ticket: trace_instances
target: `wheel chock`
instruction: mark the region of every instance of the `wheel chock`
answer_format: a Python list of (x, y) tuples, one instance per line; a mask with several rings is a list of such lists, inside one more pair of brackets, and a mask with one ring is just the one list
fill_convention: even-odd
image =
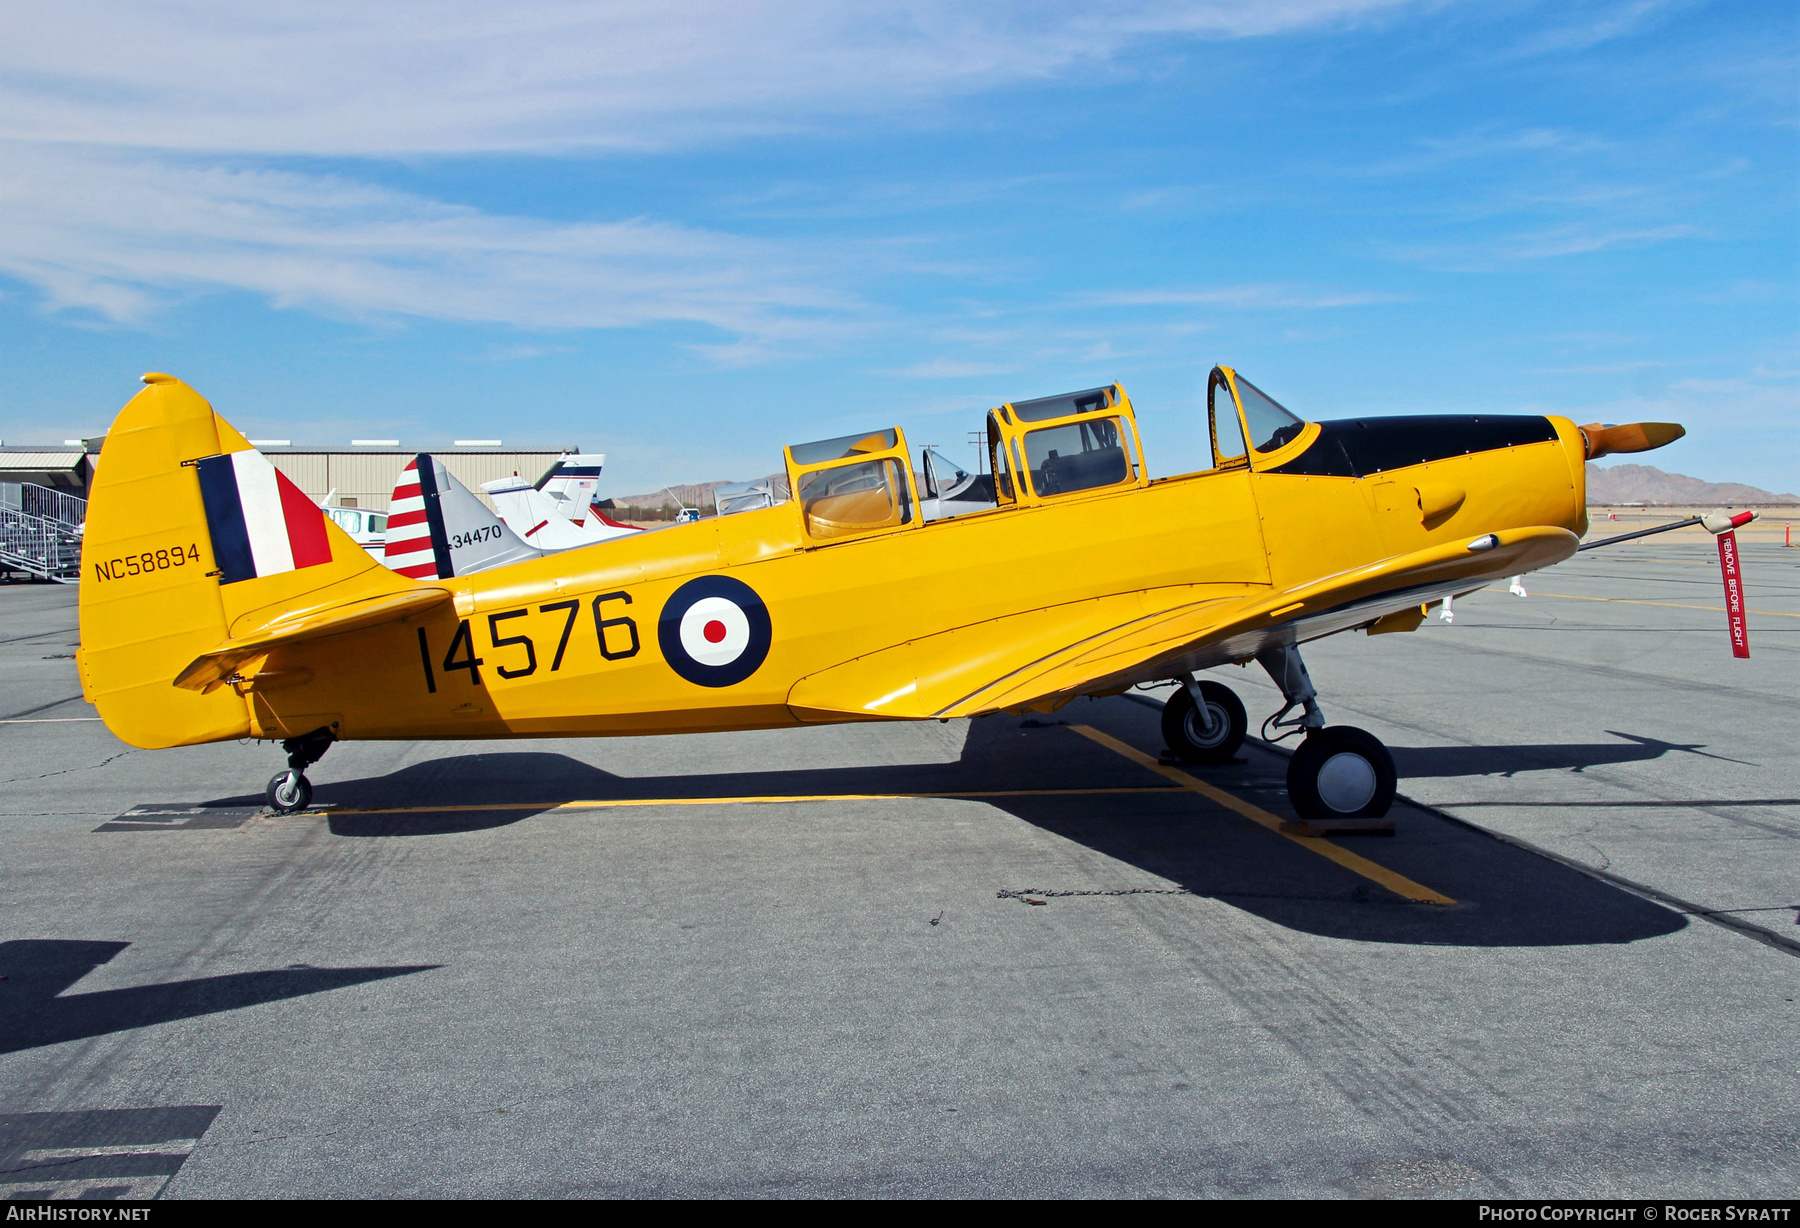
[(1389, 819), (1321, 819), (1284, 821), (1280, 830), (1286, 833), (1300, 836), (1317, 837), (1332, 835), (1363, 835), (1392, 837), (1395, 833), (1395, 823)]

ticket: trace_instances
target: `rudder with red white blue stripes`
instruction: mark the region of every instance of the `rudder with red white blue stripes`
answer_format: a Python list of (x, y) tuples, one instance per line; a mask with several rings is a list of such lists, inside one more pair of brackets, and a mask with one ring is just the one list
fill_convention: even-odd
[(221, 584), (231, 584), (332, 562), (323, 512), (261, 453), (252, 449), (200, 458), (196, 463), (205, 512)]

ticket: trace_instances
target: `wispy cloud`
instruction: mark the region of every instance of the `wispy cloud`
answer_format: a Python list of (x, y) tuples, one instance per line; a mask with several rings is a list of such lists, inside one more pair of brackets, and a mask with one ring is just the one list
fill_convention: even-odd
[(1623, 247), (1640, 247), (1700, 235), (1699, 228), (1689, 223), (1647, 227), (1607, 228), (1571, 225), (1533, 232), (1500, 236), (1474, 241), (1437, 244), (1380, 244), (1377, 249), (1392, 257), (1447, 271), (1490, 271), (1515, 264), (1597, 252)]
[[(854, 7), (817, 0), (551, 0), (280, 4), (216, 0), (72, 1), (9, 11), (0, 51), (0, 270), (39, 288), (52, 309), (76, 308), (114, 322), (140, 321), (170, 297), (219, 290), (249, 291), (281, 306), (357, 316), (405, 316), (545, 328), (616, 328), (675, 321), (722, 330), (734, 339), (694, 348), (715, 363), (751, 362), (771, 344), (804, 333), (815, 341), (854, 320), (862, 307), (843, 273), (791, 246), (643, 216), (574, 223), (490, 212), (368, 185), (352, 158), (664, 149), (743, 135), (826, 127), (845, 116), (884, 112), (899, 122), (920, 102), (1102, 67), (1147, 38), (1242, 38), (1354, 21), (1410, 0), (1133, 0), (1099, 8), (1072, 0), (876, 0)], [(929, 198), (901, 189), (898, 198), (849, 201), (851, 214), (919, 208)], [(267, 158), (339, 158), (330, 175), (271, 168)]]
[(1553, 367), (1536, 367), (1527, 369), (1537, 374), (1566, 375), (1610, 375), (1625, 374), (1670, 366), (1670, 362), (1659, 360), (1641, 360), (1599, 364)]
[(770, 340), (818, 333), (824, 317), (841, 320), (856, 313), (858, 303), (797, 253), (780, 245), (645, 219), (597, 223), (560, 223), (487, 213), (335, 177), (263, 170), (231, 170), (174, 161), (14, 144), (0, 145), (0, 269), (42, 287), (53, 307), (84, 309), (118, 322), (139, 321), (168, 295), (227, 290), (265, 295), (273, 304), (357, 316), (393, 315), (538, 328), (606, 328), (675, 320)]
[(945, 359), (939, 359), (917, 363), (902, 369), (880, 373), (913, 379), (957, 379), (1007, 374), (1018, 370), (1018, 365), (971, 361), (960, 361)]
[(1647, 26), (1679, 10), (1682, 6), (1669, 0), (1625, 0), (1625, 2), (1605, 4), (1586, 9), (1577, 9), (1558, 20), (1554, 20), (1520, 45), (1516, 52), (1526, 56), (1585, 51), (1602, 43), (1639, 33)]
[(1208, 288), (1181, 288), (1107, 292), (1081, 297), (1083, 302), (1114, 306), (1217, 306), (1236, 310), (1281, 309), (1316, 310), (1371, 305), (1404, 301), (1407, 296), (1385, 292), (1316, 290), (1282, 285), (1251, 284)]
[(475, 0), (394, 0), (380, 5), (328, 0), (302, 6), (201, 0), (130, 3), (70, 0), (10, 11), (0, 64), (0, 136), (170, 149), (361, 154), (646, 147), (737, 132), (809, 125), (820, 115), (891, 107), (898, 101), (974, 91), (1100, 64), (1142, 40), (1170, 36), (1236, 38), (1349, 21), (1398, 6), (1401, 0), (1133, 0), (1099, 7), (1072, 0), (875, 0), (853, 6), (818, 0), (623, 0), (520, 0), (500, 6)]
[(1352, 174), (1371, 177), (1414, 176), (1457, 163), (1507, 161), (1546, 156), (1586, 157), (1615, 146), (1612, 142), (1593, 134), (1567, 129), (1543, 127), (1512, 127), (1490, 122), (1465, 131), (1439, 136), (1418, 136), (1408, 150), (1354, 166)]

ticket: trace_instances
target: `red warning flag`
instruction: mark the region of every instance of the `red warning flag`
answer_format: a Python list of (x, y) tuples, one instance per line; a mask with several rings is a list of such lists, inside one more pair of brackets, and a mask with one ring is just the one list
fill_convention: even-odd
[(1740, 562), (1735, 532), (1727, 531), (1717, 535), (1718, 545), (1725, 592), (1725, 598), (1734, 658), (1747, 659), (1750, 655), (1748, 643)]

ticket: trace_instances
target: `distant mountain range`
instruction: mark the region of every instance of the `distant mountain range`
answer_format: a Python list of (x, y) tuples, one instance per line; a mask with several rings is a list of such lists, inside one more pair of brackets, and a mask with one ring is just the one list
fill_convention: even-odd
[[(680, 499), (683, 506), (696, 507), (710, 515), (714, 508), (713, 492), (718, 486), (736, 484), (728, 481), (714, 481), (694, 484), (674, 485), (665, 490), (642, 494), (612, 496), (614, 504), (619, 508), (630, 507), (649, 508), (675, 506), (670, 492)], [(786, 494), (786, 475), (782, 473), (768, 476), (767, 480), (773, 481), (778, 492)], [(766, 479), (740, 479), (737, 481), (760, 480)]]
[[(1790, 493), (1775, 493), (1745, 484), (1711, 483), (1680, 474), (1668, 473), (1649, 465), (1619, 464), (1606, 467), (1590, 464), (1587, 468), (1587, 502), (1591, 505), (1633, 503), (1683, 505), (1727, 505), (1800, 503), (1800, 496)], [(672, 486), (671, 490), (686, 505), (712, 511), (714, 490), (722, 481)], [(617, 506), (652, 508), (674, 504), (668, 491), (613, 497)], [(785, 491), (785, 474), (769, 475), (779, 490)]]
[(1752, 486), (1734, 483), (1710, 483), (1680, 474), (1667, 473), (1651, 466), (1634, 464), (1619, 464), (1606, 467), (1590, 464), (1587, 468), (1587, 504), (1592, 505), (1631, 503), (1684, 505), (1720, 504), (1729, 505), (1772, 503), (1800, 503), (1800, 496), (1790, 493), (1777, 494)]

